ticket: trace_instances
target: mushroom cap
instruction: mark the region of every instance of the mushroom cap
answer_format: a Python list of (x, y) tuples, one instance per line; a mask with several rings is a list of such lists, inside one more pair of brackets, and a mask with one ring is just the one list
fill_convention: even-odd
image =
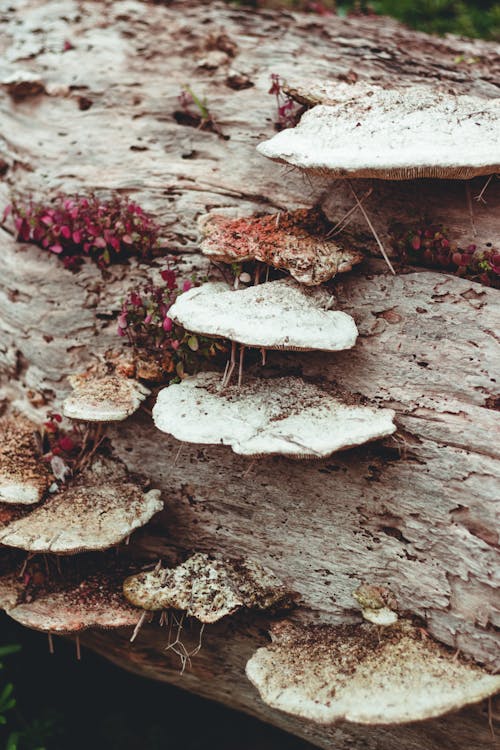
[(136, 529), (144, 525), (163, 507), (159, 489), (144, 493), (140, 487), (129, 480), (120, 465), (101, 459), (85, 470), (70, 484), (48, 498), (45, 502), (30, 513), (5, 524), (0, 530), (0, 544), (33, 552), (67, 554), (88, 550), (102, 550), (118, 544)]
[(353, 593), (353, 597), (357, 600), (361, 607), (363, 616), (365, 620), (378, 625), (387, 626), (395, 624), (398, 619), (397, 613), (393, 610), (397, 608), (397, 602), (394, 596), (387, 588), (367, 583), (362, 583)]
[(312, 208), (239, 218), (229, 217), (219, 214), (208, 214), (200, 218), (199, 227), (202, 237), (200, 248), (205, 255), (217, 260), (230, 263), (256, 259), (276, 268), (286, 270), (299, 282), (306, 285), (318, 285), (340, 273), (349, 271), (363, 260), (363, 254), (358, 250), (350, 248), (338, 238), (334, 241), (326, 237), (332, 225), (318, 208)]
[(261, 609), (268, 609), (274, 606), (288, 604), (289, 598), (280, 581), (269, 571), (255, 562), (243, 560), (238, 562), (226, 560), (216, 560), (203, 553), (196, 553), (174, 569), (157, 569), (131, 576), (124, 581), (123, 590), (126, 597), (133, 604), (147, 610), (161, 610), (171, 608), (182, 610), (204, 623), (213, 623), (243, 607)]
[(30, 587), (25, 601), (7, 608), (7, 614), (22, 625), (35, 630), (54, 633), (75, 633), (90, 628), (111, 628), (130, 627), (136, 625), (141, 613), (126, 600), (121, 591), (121, 581), (123, 577), (123, 569), (116, 568), (116, 561), (112, 560), (104, 569), (102, 561), (79, 561), (80, 573), (69, 570), (57, 575), (53, 581), (45, 581), (42, 585)]
[(323, 724), (331, 724), (343, 720), (361, 724), (398, 724), (432, 718), (482, 700), (500, 690), (500, 675), (493, 675), (470, 663), (455, 659), (449, 650), (428, 638), (422, 639), (419, 629), (402, 620), (398, 625), (380, 632), (370, 625), (322, 626), (297, 627), (284, 622), (276, 629), (272, 644), (257, 651), (247, 663), (246, 674), (258, 690), (265, 703), (287, 713)]
[(157, 427), (182, 441), (200, 444), (219, 444), (230, 445), (235, 453), (247, 456), (280, 455), (296, 458), (322, 458), (334, 452), (392, 434), (397, 429), (393, 423), (395, 411), (348, 404), (317, 386), (292, 377), (269, 379), (246, 378), (241, 388), (235, 386), (221, 387), (221, 376), (217, 373), (201, 373), (161, 390), (153, 410), (153, 418)]
[(372, 178), (399, 180), (426, 177), (453, 179), (464, 179), (500, 171), (500, 99), (486, 99), (464, 95), (454, 95), (421, 84), (400, 90), (369, 87), (365, 84), (344, 85), (332, 89), (331, 103), (317, 105), (303, 115), (297, 127), (284, 130), (257, 146), (259, 153), (274, 160), (290, 164), (303, 169), (327, 173), (333, 177)]
[(208, 283), (180, 295), (169, 311), (169, 317), (190, 331), (209, 336), (222, 337), (252, 347), (288, 350), (313, 350), (336, 351), (352, 348), (355, 344), (358, 333), (353, 318), (344, 312), (325, 309), (331, 298), (325, 289), (306, 290), (290, 279), (282, 279), (235, 291), (227, 289), (227, 285), (219, 283)]
[(105, 422), (122, 421), (137, 410), (150, 391), (138, 381), (113, 374), (109, 375), (76, 375), (69, 378), (70, 384), (75, 391), (63, 401), (63, 413), (68, 418), (90, 422)]
[(34, 435), (37, 429), (36, 425), (20, 415), (5, 417), (0, 420), (0, 432), (2, 436), (0, 443), (0, 503), (8, 503), (24, 505), (34, 504), (40, 501), (51, 482), (50, 472), (38, 454)]
[(394, 624), (398, 621), (398, 617), (397, 613), (387, 607), (383, 607), (374, 609), (367, 607), (362, 609), (362, 614), (364, 619), (374, 624), (382, 626), (389, 626)]

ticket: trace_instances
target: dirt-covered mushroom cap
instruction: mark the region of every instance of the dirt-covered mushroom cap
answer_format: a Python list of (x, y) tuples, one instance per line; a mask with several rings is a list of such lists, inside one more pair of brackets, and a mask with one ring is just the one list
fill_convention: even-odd
[(21, 415), (14, 415), (0, 419), (0, 503), (27, 504), (33, 504), (40, 501), (52, 481), (48, 469), (41, 459), (35, 439), (36, 426)]
[(424, 177), (464, 179), (500, 171), (500, 99), (486, 99), (465, 95), (455, 95), (422, 85), (397, 90), (363, 85), (339, 89), (338, 96), (332, 91), (331, 104), (315, 106), (303, 115), (297, 127), (284, 130), (258, 146), (258, 151), (266, 157), (304, 169), (328, 173), (333, 177), (374, 178), (397, 180)]
[(325, 289), (305, 289), (291, 279), (283, 279), (235, 291), (220, 283), (208, 283), (179, 296), (169, 312), (169, 316), (189, 331), (209, 336), (221, 337), (252, 347), (263, 347), (268, 349), (337, 351), (352, 348), (356, 342), (358, 331), (351, 316), (341, 311), (326, 309), (332, 297)]
[(213, 623), (241, 608), (267, 609), (289, 604), (290, 598), (280, 581), (269, 571), (257, 563), (245, 560), (239, 561), (220, 560), (214, 559), (203, 553), (196, 553), (185, 562), (172, 569), (158, 569), (133, 575), (126, 579), (123, 586), (125, 596), (133, 604), (147, 610), (160, 610), (172, 608), (182, 610), (204, 623)]
[(317, 386), (292, 377), (272, 379), (246, 379), (242, 386), (221, 387), (221, 375), (214, 373), (202, 373), (161, 390), (153, 410), (153, 417), (157, 427), (182, 441), (201, 444), (217, 444), (230, 445), (235, 453), (248, 456), (282, 455), (294, 458), (322, 458), (334, 452), (392, 434), (396, 429), (393, 420), (395, 411), (351, 404)]
[(77, 375), (69, 377), (69, 382), (73, 389), (73, 393), (66, 398), (63, 404), (63, 414), (72, 419), (90, 422), (105, 422), (122, 421), (137, 410), (150, 391), (144, 385), (133, 379), (112, 374), (108, 375)]
[(423, 638), (419, 629), (408, 623), (403, 623), (382, 631), (370, 625), (318, 626), (297, 627), (283, 622), (273, 633), (273, 643), (257, 651), (247, 663), (246, 674), (259, 691), (264, 703), (293, 715), (323, 724), (332, 724), (341, 720), (362, 724), (398, 724), (432, 718), (482, 700), (500, 690), (500, 675), (493, 675), (470, 663), (455, 658), (452, 652), (429, 638)]
[(126, 600), (121, 589), (123, 570), (116, 566), (116, 562), (103, 568), (103, 563), (93, 564), (84, 561), (79, 563), (79, 571), (61, 572), (54, 576), (54, 580), (48, 580), (41, 586), (30, 587), (25, 600), (7, 609), (7, 614), (22, 625), (35, 630), (54, 633), (76, 633), (89, 628), (110, 628), (131, 627), (136, 625), (141, 613)]
[(70, 484), (62, 488), (30, 513), (5, 524), (0, 530), (0, 544), (33, 552), (69, 554), (87, 550), (102, 550), (118, 544), (136, 529), (146, 524), (163, 506), (158, 490), (143, 491), (138, 485), (130, 481), (120, 465), (110, 461), (101, 459), (85, 470)]
[(240, 218), (229, 217), (219, 214), (208, 214), (200, 218), (199, 227), (202, 237), (200, 247), (203, 253), (212, 259), (228, 263), (257, 260), (276, 268), (288, 271), (298, 282), (307, 285), (318, 285), (341, 273), (349, 271), (363, 260), (363, 254), (338, 238), (334, 241), (327, 236), (332, 226), (320, 209), (313, 208)]

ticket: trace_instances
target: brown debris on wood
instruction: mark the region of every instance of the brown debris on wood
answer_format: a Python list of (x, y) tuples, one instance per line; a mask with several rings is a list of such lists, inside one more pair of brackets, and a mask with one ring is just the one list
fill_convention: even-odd
[(12, 523), (30, 514), (33, 508), (25, 505), (24, 506), (8, 504), (0, 504), (0, 533)]
[(20, 102), (33, 97), (46, 93), (45, 85), (39, 76), (26, 70), (17, 70), (10, 75), (6, 76), (0, 81), (0, 85), (5, 89), (15, 102)]

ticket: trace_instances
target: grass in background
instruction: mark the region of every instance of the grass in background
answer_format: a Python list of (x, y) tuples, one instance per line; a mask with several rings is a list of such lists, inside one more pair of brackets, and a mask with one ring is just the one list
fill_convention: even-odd
[[(448, 32), (473, 37), (481, 37), (487, 39), (500, 39), (500, 3), (490, 0), (475, 0), (471, 2), (464, 0), (374, 0), (370, 3), (358, 3), (358, 5), (372, 5), (373, 9), (378, 13), (395, 17), (412, 27), (429, 33), (444, 34)], [(356, 3), (342, 4), (344, 8), (355, 5)]]
[(283, 8), (313, 12), (323, 15), (333, 12), (343, 16), (354, 13), (387, 15), (396, 18), (411, 27), (429, 33), (442, 35), (448, 33), (500, 41), (500, 2), (496, 0), (286, 0), (229, 0), (235, 4), (260, 8), (264, 7)]

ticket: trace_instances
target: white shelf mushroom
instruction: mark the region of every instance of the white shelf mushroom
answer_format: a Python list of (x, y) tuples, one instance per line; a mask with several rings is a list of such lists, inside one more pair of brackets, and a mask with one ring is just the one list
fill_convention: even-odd
[(394, 597), (388, 589), (379, 586), (363, 583), (353, 592), (353, 596), (361, 607), (363, 618), (369, 622), (382, 626), (389, 626), (395, 624), (398, 620), (398, 616), (396, 611), (397, 603)]
[(398, 180), (426, 177), (454, 179), (464, 179), (500, 171), (500, 100), (453, 94), (437, 90), (434, 86), (417, 85), (398, 90), (360, 84), (353, 85), (341, 84), (323, 88), (319, 96), (330, 103), (317, 105), (304, 114), (296, 127), (284, 130), (258, 146), (258, 151), (266, 157), (304, 169), (327, 173), (333, 177), (372, 178)]
[(341, 273), (349, 271), (363, 260), (363, 254), (340, 241), (329, 239), (328, 235), (331, 225), (319, 209), (299, 210), (239, 218), (228, 217), (221, 214), (208, 214), (200, 218), (199, 227), (202, 237), (200, 248), (205, 255), (213, 259), (228, 263), (256, 260), (276, 268), (286, 270), (299, 282), (308, 286), (318, 285)]
[(63, 403), (63, 414), (69, 418), (89, 422), (106, 422), (122, 421), (137, 410), (150, 391), (143, 385), (135, 380), (112, 374), (108, 375), (83, 375), (72, 375), (68, 379), (74, 391)]
[(37, 427), (20, 414), (3, 418), (0, 422), (0, 430), (2, 437), (0, 444), (0, 503), (8, 503), (26, 505), (37, 503), (41, 500), (51, 482), (50, 473), (38, 454), (34, 435)]
[(296, 378), (248, 379), (242, 387), (232, 386), (222, 388), (219, 373), (202, 373), (161, 390), (153, 410), (153, 418), (157, 427), (182, 441), (201, 444), (217, 444), (230, 445), (235, 453), (248, 456), (282, 455), (294, 458), (324, 458), (336, 451), (351, 447), (392, 434), (396, 429), (393, 421), (394, 411), (350, 404), (320, 388)]
[(369, 625), (317, 626), (298, 627), (284, 622), (274, 628), (272, 644), (257, 651), (247, 663), (246, 674), (258, 690), (264, 702), (272, 707), (301, 718), (324, 724), (333, 724), (342, 720), (363, 724), (398, 724), (428, 719), (453, 711), (491, 696), (500, 690), (500, 677), (455, 657), (444, 647), (428, 638), (422, 639), (419, 629), (404, 621), (398, 625), (381, 631)]
[(257, 563), (245, 560), (235, 561), (213, 559), (206, 554), (196, 553), (183, 563), (172, 569), (157, 569), (132, 575), (124, 581), (123, 590), (126, 597), (131, 603), (146, 610), (157, 611), (172, 608), (185, 611), (187, 615), (194, 617), (203, 623), (213, 623), (241, 608), (266, 609), (290, 605), (291, 598), (277, 578), (269, 571)]
[(0, 529), (0, 545), (41, 553), (73, 554), (81, 551), (106, 549), (123, 541), (136, 529), (144, 525), (163, 508), (159, 490), (144, 491), (129, 480), (121, 466), (108, 460), (95, 460), (91, 467), (86, 469), (72, 482), (30, 512), (6, 521)]
[[(257, 146), (259, 153), (276, 161), (289, 164), (301, 169), (336, 178), (374, 178), (388, 180), (403, 180), (426, 177), (449, 179), (464, 179), (500, 171), (500, 100), (452, 94), (422, 85), (393, 90), (361, 83), (356, 85), (338, 84), (327, 93), (323, 84), (319, 98), (330, 103), (316, 105), (304, 114), (296, 127), (284, 130)], [(396, 273), (371, 220), (353, 186), (349, 183), (357, 208), (361, 211), (391, 272)]]
[(221, 337), (251, 347), (274, 349), (310, 351), (314, 350), (335, 351), (353, 348), (359, 333), (351, 316), (341, 311), (326, 309), (332, 298), (324, 288), (305, 289), (289, 278), (257, 285), (241, 290), (229, 290), (226, 284), (208, 283), (180, 295), (168, 313), (170, 317), (189, 331), (208, 336)]

